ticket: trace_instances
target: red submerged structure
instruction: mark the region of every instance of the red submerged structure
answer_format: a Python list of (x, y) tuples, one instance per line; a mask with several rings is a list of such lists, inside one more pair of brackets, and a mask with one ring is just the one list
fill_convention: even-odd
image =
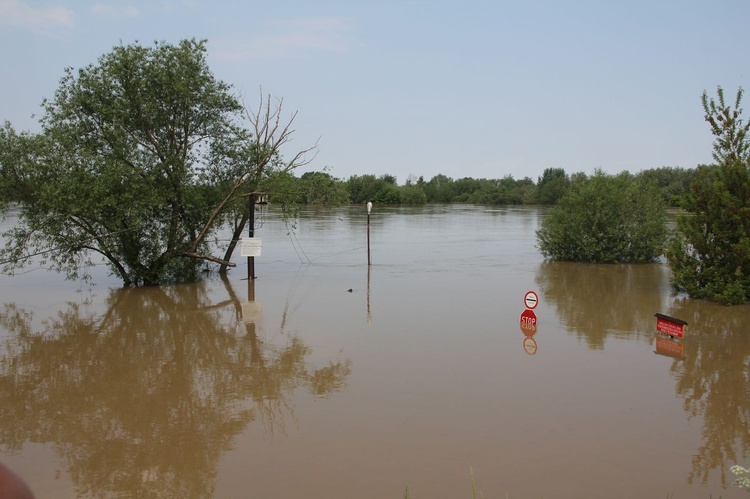
[(678, 338), (683, 338), (687, 322), (662, 314), (658, 313), (654, 315), (657, 319), (656, 327), (657, 331), (670, 336)]

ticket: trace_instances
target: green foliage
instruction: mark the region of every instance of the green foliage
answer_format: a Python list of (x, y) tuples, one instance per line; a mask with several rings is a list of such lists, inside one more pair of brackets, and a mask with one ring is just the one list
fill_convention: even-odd
[(474, 179), (466, 177), (458, 180), (439, 174), (434, 177), (428, 182), (421, 181), (418, 185), (422, 186), (427, 198), (427, 202), (441, 203), (464, 202), (476, 204), (498, 205), (519, 204), (534, 204), (536, 195), (536, 187), (533, 181), (528, 177), (521, 180), (515, 180), (511, 175), (507, 175), (501, 179)]
[(539, 179), (536, 185), (537, 189), (537, 201), (539, 204), (550, 205), (556, 204), (559, 199), (566, 193), (571, 183), (569, 178), (564, 169), (560, 168), (547, 168)]
[(453, 179), (442, 174), (438, 174), (428, 181), (424, 186), (424, 190), (427, 196), (429, 202), (438, 203), (448, 203), (454, 201), (454, 183)]
[(741, 106), (742, 90), (738, 91), (734, 106), (725, 104), (723, 90), (718, 89), (718, 103), (704, 92), (702, 101), (706, 117), (716, 138), (713, 155), (718, 164), (698, 168), (690, 193), (682, 201), (687, 213), (677, 219), (677, 229), (668, 246), (667, 259), (672, 272), (672, 285), (676, 290), (685, 291), (692, 297), (715, 300), (727, 304), (745, 303), (750, 297), (750, 145), (747, 134), (750, 123), (743, 123)]
[(465, 177), (451, 182), (450, 188), (451, 196), (451, 202), (467, 202), (474, 193), (482, 189), (483, 180)]
[(304, 202), (304, 195), (301, 188), (302, 181), (294, 176), (291, 172), (285, 171), (274, 171), (265, 176), (259, 183), (259, 191), (266, 193), (270, 193), (268, 197), (269, 202), (281, 207), (284, 218), (288, 221), (292, 221), (292, 226), (299, 213), (300, 207)]
[(344, 184), (327, 173), (323, 172), (307, 172), (300, 177), (299, 188), (301, 195), (300, 201), (305, 204), (333, 206), (345, 204), (349, 202), (349, 194)]
[[(523, 204), (524, 200), (524, 193), (523, 186), (533, 189), (534, 185), (532, 179), (515, 180), (510, 174), (501, 179), (495, 180), (488, 180), (482, 179), (480, 182), (480, 188), (468, 197), (468, 201), (475, 204), (496, 205), (514, 205)], [(533, 196), (525, 196), (530, 199)]]
[(415, 205), (425, 204), (427, 201), (427, 197), (422, 187), (414, 185), (408, 185), (400, 187), (400, 204)]
[(364, 175), (360, 176), (353, 176), (349, 178), (346, 184), (351, 202), (355, 204), (365, 203), (369, 201), (380, 204), (398, 204), (400, 201), (400, 195), (398, 187), (396, 183), (396, 177), (389, 175), (383, 175), (379, 177), (375, 177), (375, 175)]
[(11, 262), (8, 271), (23, 265), (27, 251), (48, 251), (47, 264), (74, 277), (80, 276), (94, 253), (102, 256), (125, 284), (154, 284), (195, 279), (197, 266), (204, 261), (226, 262), (212, 255), (211, 234), (246, 201), (246, 194), (269, 170), (291, 167), (281, 164), (276, 150), (286, 139), (287, 129), (279, 137), (265, 136), (261, 140), (239, 125), (244, 110), (226, 83), (216, 80), (208, 68), (204, 41), (186, 40), (174, 45), (159, 42), (148, 48), (137, 44), (116, 47), (93, 64), (77, 71), (68, 67), (52, 100), (45, 100), (41, 134), (17, 134), (8, 123), (0, 134), (0, 186), (7, 197), (22, 204), (20, 223), (7, 235), (8, 242), (1, 259)]
[(570, 189), (549, 212), (537, 233), (538, 248), (547, 259), (599, 263), (642, 263), (654, 261), (659, 255), (666, 233), (666, 215), (663, 201), (654, 185), (642, 182), (627, 173), (611, 176), (598, 171), (586, 180), (571, 184)]
[(637, 176), (646, 180), (653, 182), (659, 187), (665, 202), (670, 206), (681, 206), (683, 198), (690, 192), (690, 185), (695, 177), (696, 169), (686, 169), (675, 167), (662, 167), (659, 168), (641, 171)]
[(741, 103), (744, 91), (741, 87), (737, 91), (733, 107), (729, 106), (725, 101), (723, 89), (719, 86), (717, 90), (718, 102), (712, 98), (704, 91), (702, 95), (702, 103), (705, 115), (705, 119), (711, 127), (711, 131), (715, 138), (712, 155), (718, 165), (728, 165), (736, 162), (747, 163), (750, 150), (750, 142), (747, 135), (750, 123), (743, 123)]
[[(510, 174), (498, 179), (477, 179), (466, 177), (455, 180), (443, 174), (436, 175), (426, 182), (422, 176), (415, 181), (410, 179), (403, 186), (397, 186), (395, 176), (385, 175), (378, 177), (374, 175), (353, 176), (345, 181), (345, 187), (349, 194), (350, 202), (359, 204), (373, 199), (380, 204), (464, 203), (488, 205), (505, 205), (556, 204), (573, 184), (584, 182), (589, 178), (583, 173), (567, 174), (563, 168), (547, 168), (536, 183), (530, 178), (514, 179)], [(637, 175), (648, 183), (653, 183), (659, 187), (661, 196), (669, 203), (676, 206), (687, 190), (695, 171), (676, 168), (662, 168), (654, 170), (644, 170)]]

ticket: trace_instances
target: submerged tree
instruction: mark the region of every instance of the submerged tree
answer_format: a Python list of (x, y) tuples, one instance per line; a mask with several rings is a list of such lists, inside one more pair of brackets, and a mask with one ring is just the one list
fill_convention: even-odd
[(666, 232), (666, 215), (663, 199), (654, 185), (640, 180), (627, 173), (612, 176), (599, 171), (584, 181), (573, 183), (546, 217), (537, 233), (538, 248), (545, 257), (555, 260), (601, 263), (644, 263), (653, 261), (660, 255)]
[[(228, 84), (215, 79), (207, 65), (205, 41), (185, 40), (176, 45), (157, 43), (148, 48), (137, 44), (116, 47), (93, 64), (77, 71), (68, 68), (53, 99), (45, 101), (40, 134), (17, 133), (8, 122), (0, 131), (0, 174), (3, 197), (21, 203), (20, 222), (6, 235), (7, 244), (0, 256), (8, 271), (26, 264), (28, 253), (41, 253), (52, 267), (76, 278), (100, 254), (125, 284), (154, 284), (195, 279), (198, 266), (206, 261), (230, 265), (231, 250), (222, 257), (214, 256), (216, 230), (236, 212), (237, 203), (271, 170), (292, 169), (303, 162), (305, 149), (287, 163), (281, 162), (280, 149), (290, 138), (292, 121), (281, 123), (281, 103), (274, 107), (262, 97), (257, 113), (247, 112)], [(243, 126), (243, 120), (250, 121), (250, 130)]]
[(0, 451), (20, 449), (29, 442), (49, 445), (59, 456), (61, 465), (75, 486), (77, 497), (212, 497), (221, 457), (252, 423), (262, 424), (264, 433), (284, 432), (286, 421), (294, 418), (294, 393), (303, 389), (316, 397), (326, 397), (344, 390), (351, 374), (351, 360), (335, 357), (319, 364), (310, 360), (312, 349), (295, 334), (269, 334), (269, 330), (243, 316), (243, 303), (227, 278), (222, 280), (226, 290), (204, 282), (195, 285), (116, 289), (109, 292), (103, 309), (80, 303), (68, 303), (49, 317), (35, 317), (35, 313), (12, 304), (0, 304)]
[(750, 299), (750, 142), (747, 135), (750, 123), (743, 123), (741, 104), (743, 90), (739, 88), (733, 106), (725, 102), (723, 89), (719, 87), (717, 91), (718, 102), (703, 92), (702, 101), (706, 119), (715, 138), (713, 156), (717, 164), (699, 167), (690, 194), (685, 197), (683, 206), (689, 214), (677, 218), (678, 230), (668, 246), (667, 259), (673, 274), (672, 284), (675, 289), (685, 291), (692, 297), (716, 300), (728, 304), (742, 303)]

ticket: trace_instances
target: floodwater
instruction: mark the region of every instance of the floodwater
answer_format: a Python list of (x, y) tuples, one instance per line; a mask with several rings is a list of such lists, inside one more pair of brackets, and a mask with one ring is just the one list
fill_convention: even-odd
[[(587, 265), (544, 261), (535, 247), (535, 234), (545, 211), (537, 207), (489, 208), (469, 206), (375, 207), (369, 223), (371, 266), (367, 264), (367, 214), (360, 206), (304, 212), (294, 232), (272, 210), (260, 213), (255, 236), (262, 239), (262, 254), (255, 259), (256, 280), (248, 282), (246, 259), (236, 255), (237, 266), (225, 280), (211, 273), (204, 283), (163, 288), (122, 289), (103, 267), (93, 269), (94, 287), (40, 269), (0, 280), (0, 460), (24, 477), (39, 497), (398, 498), (424, 499), (473, 497), (498, 498), (734, 498), (748, 495), (733, 486), (732, 464), (750, 464), (750, 306), (726, 307), (671, 294), (666, 265)], [(683, 340), (666, 340), (656, 334), (656, 312), (688, 322)], [(538, 294), (536, 332), (519, 327), (527, 291)]]

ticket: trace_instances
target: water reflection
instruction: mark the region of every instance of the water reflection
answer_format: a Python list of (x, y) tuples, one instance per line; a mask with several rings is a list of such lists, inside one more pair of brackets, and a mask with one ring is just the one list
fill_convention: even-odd
[(667, 281), (664, 267), (658, 264), (644, 265), (603, 265), (545, 261), (539, 265), (536, 280), (546, 302), (554, 305), (563, 325), (593, 349), (603, 349), (608, 336), (642, 336), (649, 339), (653, 336), (654, 314), (663, 308), (662, 289)]
[(370, 324), (372, 323), (371, 300), (371, 277), (372, 267), (368, 264), (367, 275), (367, 286), (366, 297), (367, 319), (367, 323)]
[(26, 442), (49, 443), (62, 458), (79, 495), (153, 497), (211, 497), (219, 459), (251, 421), (261, 421), (267, 433), (283, 431), (286, 417), (293, 417), (293, 408), (286, 395), (298, 387), (305, 387), (313, 394), (324, 395), (342, 389), (351, 371), (349, 360), (336, 360), (319, 369), (307, 364), (306, 357), (312, 352), (298, 336), (284, 335), (280, 346), (256, 333), (256, 324), (242, 321), (242, 304), (228, 280), (224, 282), (228, 299), (214, 303), (208, 284), (157, 288), (125, 288), (109, 292), (104, 313), (94, 313), (86, 303), (72, 303), (37, 328), (32, 313), (11, 303), (4, 305), (0, 325), (12, 334), (0, 356), (0, 441), (7, 450), (20, 450)]
[(525, 352), (530, 355), (535, 355), (538, 350), (538, 345), (536, 341), (533, 336), (529, 336), (524, 338), (523, 343), (523, 347)]
[[(668, 305), (664, 292), (665, 272), (661, 265), (588, 265), (560, 262), (544, 262), (538, 267), (537, 280), (545, 300), (556, 307), (562, 325), (593, 349), (603, 349), (608, 336), (641, 337), (646, 341), (653, 342), (657, 353), (673, 358), (670, 370), (676, 381), (676, 394), (684, 400), (683, 407), (689, 418), (703, 422), (702, 443), (694, 454), (688, 484), (696, 481), (706, 484), (712, 471), (719, 470), (722, 485), (726, 487), (733, 480), (733, 475), (727, 476), (728, 468), (734, 464), (747, 462), (750, 456), (750, 337), (746, 326), (750, 323), (750, 306), (728, 307), (702, 301), (673, 297)], [(689, 323), (684, 340), (657, 339), (654, 314), (658, 311), (668, 311), (670, 315)]]
[[(310, 213), (293, 238), (280, 220), (269, 215), (263, 228), (264, 250), (257, 281), (210, 282), (184, 288), (120, 290), (85, 303), (63, 305), (61, 313), (43, 323), (46, 307), (59, 308), (63, 288), (34, 273), (8, 283), (3, 299), (18, 301), (0, 311), (0, 450), (33, 484), (54, 490), (52, 448), (82, 496), (247, 497), (332, 497), (351, 497), (364, 490), (370, 497), (394, 497), (416, 482), (414, 497), (462, 496), (468, 467), (473, 466), (488, 496), (533, 497), (736, 497), (730, 472), (721, 491), (721, 476), (734, 462), (749, 464), (750, 307), (726, 307), (676, 299), (670, 292), (667, 268), (662, 265), (584, 265), (543, 261), (533, 247), (540, 209), (485, 210), (469, 206), (380, 209), (373, 217), (373, 266), (366, 267), (366, 210), (360, 207)], [(656, 355), (655, 312), (664, 313), (689, 322), (681, 356)], [(533, 336), (517, 330), (522, 294), (531, 288), (540, 293), (540, 330)], [(357, 363), (357, 377), (349, 375), (351, 362), (336, 359), (341, 348)], [(336, 398), (320, 404), (314, 393)], [(304, 266), (292, 242), (301, 243)]]
[(683, 298), (675, 301), (669, 314), (689, 322), (684, 342), (688, 351), (683, 360), (673, 362), (670, 370), (676, 381), (676, 392), (684, 401), (684, 409), (689, 418), (703, 417), (702, 444), (693, 457), (692, 470), (689, 477), (689, 484), (698, 479), (703, 484), (707, 483), (710, 471), (720, 469), (722, 486), (736, 478), (731, 474), (727, 478), (727, 471), (730, 466), (740, 463), (746, 464), (750, 458), (750, 336), (747, 327), (750, 322), (750, 306), (725, 307), (721, 305)]

